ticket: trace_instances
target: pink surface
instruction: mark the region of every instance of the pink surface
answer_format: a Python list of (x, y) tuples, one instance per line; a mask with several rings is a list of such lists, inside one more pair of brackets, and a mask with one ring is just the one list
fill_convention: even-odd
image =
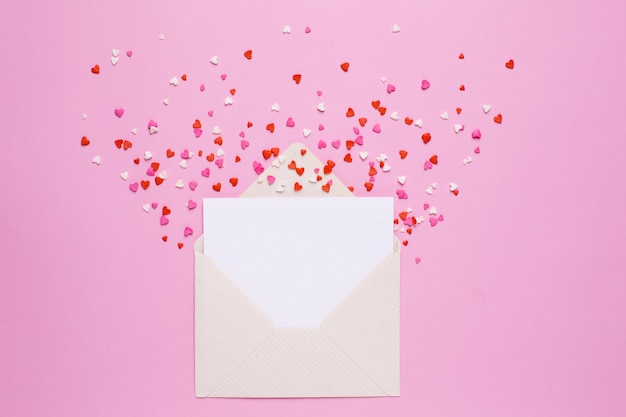
[[(626, 414), (626, 271), (623, 181), (626, 176), (626, 142), (622, 139), (626, 85), (622, 42), (626, 37), (621, 1), (594, 5), (536, 1), (508, 5), (494, 1), (408, 2), (249, 2), (148, 3), (112, 1), (98, 3), (10, 1), (0, 19), (2, 49), (0, 187), (0, 416), (259, 416), (325, 415), (396, 416), (622, 416)], [(364, 131), (370, 160), (382, 151), (389, 154), (393, 169), (387, 178), (379, 174), (372, 195), (395, 195), (397, 175), (406, 175), (409, 200), (396, 200), (398, 209), (434, 204), (446, 215), (444, 224), (417, 227), (403, 253), (402, 300), (402, 397), (390, 399), (251, 400), (194, 399), (193, 385), (193, 256), (190, 243), (201, 231), (200, 209), (188, 213), (185, 199), (216, 195), (208, 186), (221, 179), (223, 196), (236, 196), (255, 176), (250, 165), (264, 147), (302, 140), (301, 127), (312, 126), (311, 149), (320, 117), (312, 106), (321, 101), (336, 110), (323, 115), (327, 138), (346, 138), (355, 121), (340, 115), (350, 105), (370, 119)], [(200, 165), (192, 169), (168, 168), (168, 187), (132, 194), (118, 174), (126, 169), (138, 179), (147, 165), (136, 168), (130, 160), (149, 148), (162, 163), (165, 148), (197, 150), (199, 141), (209, 142), (212, 124), (222, 124), (225, 137), (235, 137), (250, 118), (255, 124), (248, 151), (237, 150), (239, 138), (224, 146), (229, 159), (239, 152), (247, 157), (239, 166), (211, 167), (212, 177), (196, 191), (174, 189), (174, 180), (199, 178)], [(423, 117), (434, 137), (428, 149), (420, 141), (420, 129), (375, 116), (368, 102), (377, 98), (388, 104), (388, 110)], [(354, 165), (338, 164), (335, 172), (362, 197), (366, 166), (353, 151)], [(154, 201), (174, 208), (165, 243), (157, 212), (142, 213), (141, 204)], [(455, 107), (462, 106), (466, 129), (460, 137), (451, 132)], [(136, 146), (124, 156), (111, 142), (118, 136), (133, 140)], [(423, 161), (436, 151), (443, 161), (430, 172), (422, 171)], [(471, 153), (475, 145), (468, 135), (476, 126), (482, 131), (480, 156)], [(330, 146), (317, 155), (340, 162), (346, 150), (336, 151)], [(148, 139), (145, 129), (149, 119), (157, 120), (162, 131)], [(204, 136), (194, 140), (191, 125), (202, 115)], [(229, 88), (237, 88), (232, 109), (221, 104)], [(191, 80), (170, 88), (168, 80), (187, 72)], [(110, 66), (110, 48), (121, 49), (119, 65)], [(378, 77), (386, 76), (397, 89), (390, 96)], [(441, 186), (432, 198), (422, 191), (434, 180)], [(280, 132), (270, 136), (262, 127), (274, 120)], [(455, 198), (445, 189), (453, 180), (462, 192)], [(380, 122), (385, 139), (370, 132), (374, 121)], [(290, 115), (297, 122), (292, 135), (283, 124)], [(304, 75), (300, 86), (288, 81), (294, 72)], [(401, 146), (410, 151), (406, 162), (396, 156)], [(433, 85), (426, 93), (418, 88), (424, 77)], [(347, 75), (337, 68), (344, 60), (352, 64)], [(88, 72), (96, 62), (102, 67), (99, 77)], [(185, 225), (194, 228), (194, 237), (182, 237)], [(490, 121), (499, 112), (505, 117), (502, 126)], [(85, 134), (93, 141), (87, 148), (78, 145)], [(207, 62), (213, 54), (221, 57), (217, 68)], [(104, 159), (99, 168), (90, 162), (97, 153)], [(494, 107), (487, 116), (479, 108), (484, 102)], [(215, 123), (205, 115), (210, 106), (216, 110)], [(452, 115), (446, 123), (437, 117), (445, 109)], [(239, 186), (233, 189), (227, 181), (237, 173)], [(112, 113), (116, 107), (126, 108), (121, 120)], [(251, 62), (241, 56), (249, 48), (255, 52)], [(277, 115), (268, 110), (275, 101), (282, 107)], [(503, 68), (509, 58), (515, 59), (515, 70)], [(471, 154), (475, 161), (464, 167), (460, 161)], [(292, 35), (280, 33), (285, 24), (291, 25)], [(401, 26), (401, 33), (391, 34), (393, 23)], [(133, 126), (141, 131), (135, 138), (128, 133)]]

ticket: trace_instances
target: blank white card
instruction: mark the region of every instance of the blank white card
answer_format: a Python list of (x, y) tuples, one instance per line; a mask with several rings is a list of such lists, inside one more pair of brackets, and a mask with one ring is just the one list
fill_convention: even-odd
[(274, 322), (277, 327), (318, 327), (322, 321), (379, 262), (393, 250), (393, 198), (324, 198), (254, 198), (204, 199), (204, 251)]

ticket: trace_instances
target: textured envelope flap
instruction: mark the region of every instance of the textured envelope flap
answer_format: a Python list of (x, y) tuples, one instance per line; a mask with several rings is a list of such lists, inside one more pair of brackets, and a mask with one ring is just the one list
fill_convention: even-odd
[(273, 323), (239, 287), (222, 272), (218, 266), (203, 253), (203, 235), (197, 239), (195, 246), (195, 321), (196, 331), (195, 344), (196, 396), (208, 396), (231, 372), (263, 343), (272, 333), (274, 329)]
[(319, 329), (311, 329), (279, 328), (221, 384), (212, 392), (211, 396), (220, 397), (326, 397), (385, 396), (385, 392), (379, 387), (340, 349)]
[(325, 334), (389, 396), (400, 396), (399, 342), (400, 310), (399, 306), (400, 292), (400, 258), (399, 241), (395, 239), (395, 251), (385, 258), (322, 322), (321, 330)]
[[(285, 158), (283, 163), (276, 162), (278, 166), (268, 166), (258, 178), (261, 182), (255, 181), (242, 193), (240, 197), (290, 197), (321, 197), (325, 196), (338, 197), (355, 197), (352, 193), (333, 173), (323, 174), (324, 165), (303, 143), (297, 142), (290, 145), (282, 154)], [(295, 170), (288, 167), (292, 160), (300, 168), (305, 168), (301, 177)], [(314, 170), (319, 168), (319, 175), (323, 177), (321, 181), (314, 183), (309, 182), (309, 178), (317, 175)], [(304, 187), (295, 194), (292, 190), (296, 181)], [(331, 180), (332, 184), (328, 192), (323, 191), (321, 187)], [(291, 191), (277, 192), (284, 180), (286, 190)], [(270, 185), (267, 180), (268, 175), (275, 177), (274, 183)], [(301, 150), (305, 151), (303, 156)], [(273, 160), (278, 161), (278, 157)]]

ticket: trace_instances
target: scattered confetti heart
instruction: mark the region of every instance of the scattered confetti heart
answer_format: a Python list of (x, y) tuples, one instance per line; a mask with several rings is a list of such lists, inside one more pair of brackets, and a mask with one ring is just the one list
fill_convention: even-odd
[(425, 80), (422, 80), (421, 85), (421, 89), (423, 90), (427, 90), (430, 86), (430, 85), (429, 81)]

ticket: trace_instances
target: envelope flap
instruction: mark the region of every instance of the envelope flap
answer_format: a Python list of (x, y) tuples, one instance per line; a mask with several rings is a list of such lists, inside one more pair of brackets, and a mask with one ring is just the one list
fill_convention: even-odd
[[(331, 172), (325, 175), (324, 170), (325, 163), (320, 160), (301, 142), (294, 142), (279, 157), (268, 160), (268, 165), (255, 181), (242, 193), (240, 197), (320, 197), (324, 196), (339, 197), (354, 197), (353, 193)], [(299, 192), (293, 192), (296, 181), (303, 187)], [(268, 175), (275, 178), (271, 185), (268, 181)], [(296, 169), (290, 167), (290, 165), (299, 169), (304, 168), (301, 175)], [(318, 174), (322, 179), (317, 181)], [(282, 164), (279, 160), (284, 157)], [(280, 192), (281, 188), (286, 191)], [(327, 190), (322, 189), (323, 185)], [(314, 178), (316, 182), (311, 182)], [(330, 183), (330, 187), (326, 187)]]
[(395, 250), (382, 261), (322, 322), (321, 330), (380, 387), (390, 396), (399, 396), (399, 373), (400, 281), (400, 260), (399, 241), (395, 239)]
[[(207, 396), (235, 369), (271, 335), (274, 329), (273, 323), (239, 287), (207, 256), (202, 251), (203, 236), (199, 236), (195, 244), (195, 344), (196, 396)], [(230, 343), (223, 343), (226, 339)]]

